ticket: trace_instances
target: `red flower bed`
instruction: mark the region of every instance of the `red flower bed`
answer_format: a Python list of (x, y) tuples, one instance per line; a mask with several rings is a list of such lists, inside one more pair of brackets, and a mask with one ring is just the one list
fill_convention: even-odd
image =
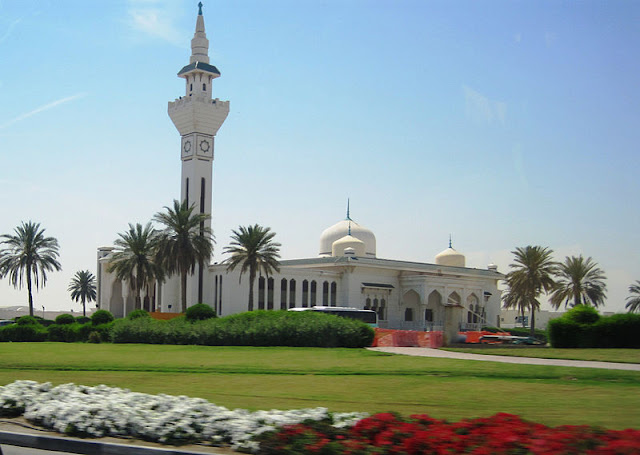
[(501, 413), (489, 418), (478, 418), (452, 423), (431, 418), (426, 415), (413, 415), (406, 419), (391, 413), (382, 413), (360, 420), (354, 427), (347, 429), (336, 429), (327, 422), (316, 422), (286, 426), (277, 431), (263, 434), (259, 437), (260, 449), (258, 453), (262, 455), (281, 454), (316, 454), (325, 455), (340, 454), (351, 455), (384, 454), (412, 455), (425, 454), (523, 455), (563, 455), (576, 454), (599, 455), (621, 455), (640, 454), (640, 431), (630, 429), (619, 431), (587, 426), (561, 426), (553, 428), (525, 421), (514, 415)]

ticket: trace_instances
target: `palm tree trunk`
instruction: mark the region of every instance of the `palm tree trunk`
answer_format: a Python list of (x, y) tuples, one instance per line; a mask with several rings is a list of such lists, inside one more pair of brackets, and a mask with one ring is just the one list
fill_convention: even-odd
[(530, 335), (533, 337), (535, 334), (535, 307), (532, 306), (531, 313), (531, 318)]
[(29, 308), (30, 316), (34, 316), (33, 302), (32, 291), (31, 268), (31, 264), (28, 264), (27, 269), (27, 286), (28, 290)]
[(574, 303), (573, 305), (574, 307), (581, 304), (580, 300), (580, 296), (579, 293), (576, 293), (574, 296)]
[(187, 273), (188, 272), (184, 271), (181, 274), (181, 297), (182, 309), (182, 313), (186, 313), (187, 307)]
[(83, 311), (83, 317), (86, 317), (86, 310), (85, 299), (83, 295), (82, 299)]

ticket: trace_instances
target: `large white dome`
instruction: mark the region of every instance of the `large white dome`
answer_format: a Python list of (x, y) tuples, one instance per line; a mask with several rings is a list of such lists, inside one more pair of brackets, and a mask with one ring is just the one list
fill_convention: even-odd
[(441, 265), (459, 267), (465, 267), (466, 260), (464, 255), (452, 248), (450, 243), (450, 246), (445, 250), (439, 253), (435, 258), (435, 262), (437, 265)]
[(332, 257), (332, 246), (337, 240), (342, 239), (346, 236), (350, 235), (364, 243), (365, 257), (376, 257), (376, 241), (375, 236), (372, 231), (360, 225), (349, 218), (347, 218), (324, 230), (321, 235), (320, 240), (320, 246), (319, 257)]

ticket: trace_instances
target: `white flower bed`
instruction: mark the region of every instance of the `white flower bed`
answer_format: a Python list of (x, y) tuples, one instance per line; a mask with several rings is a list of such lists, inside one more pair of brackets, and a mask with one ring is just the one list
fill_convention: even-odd
[(202, 399), (183, 396), (155, 395), (137, 393), (124, 389), (108, 387), (104, 385), (93, 387), (69, 384), (54, 387), (49, 383), (38, 383), (34, 381), (16, 381), (4, 387), (0, 386), (0, 416), (13, 416), (23, 414), (26, 419), (41, 426), (66, 434), (93, 437), (111, 436), (120, 437), (131, 437), (163, 443), (172, 442), (183, 442), (228, 443), (235, 449), (255, 450), (257, 446), (252, 437), (284, 425), (298, 423), (308, 420), (332, 419), (336, 427), (350, 426), (368, 415), (363, 413), (329, 413), (326, 408), (305, 409), (284, 411), (276, 410), (251, 412), (240, 409), (232, 411)]

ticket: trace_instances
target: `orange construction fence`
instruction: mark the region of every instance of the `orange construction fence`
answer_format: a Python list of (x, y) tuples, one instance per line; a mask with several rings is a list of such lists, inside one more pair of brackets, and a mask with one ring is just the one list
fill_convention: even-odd
[(183, 315), (183, 313), (176, 313), (156, 312), (150, 312), (149, 314), (153, 319), (160, 320), (170, 320)]
[(375, 335), (372, 347), (421, 347), (438, 348), (443, 346), (443, 333), (440, 331), (426, 332), (375, 328)]

